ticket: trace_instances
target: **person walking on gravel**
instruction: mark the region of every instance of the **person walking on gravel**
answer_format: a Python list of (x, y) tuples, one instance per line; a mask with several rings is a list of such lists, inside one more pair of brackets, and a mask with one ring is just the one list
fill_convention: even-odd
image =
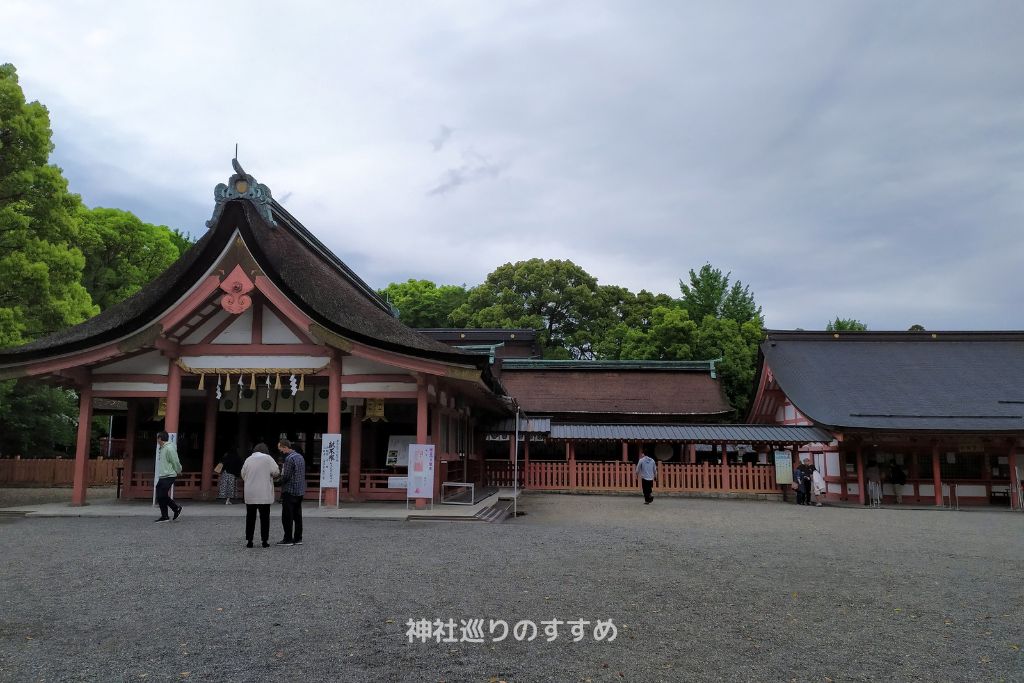
[(171, 498), (170, 493), (176, 478), (182, 470), (175, 445), (169, 441), (169, 434), (165, 431), (160, 431), (157, 436), (158, 443), (156, 497), (161, 511), (161, 517), (154, 521), (159, 522), (171, 521), (168, 515), (168, 509), (173, 510), (173, 519), (177, 519), (181, 513), (183, 507)]
[(657, 477), (657, 468), (654, 459), (642, 452), (635, 469), (635, 474), (641, 479), (641, 483), (645, 504), (650, 504), (653, 500), (653, 484)]

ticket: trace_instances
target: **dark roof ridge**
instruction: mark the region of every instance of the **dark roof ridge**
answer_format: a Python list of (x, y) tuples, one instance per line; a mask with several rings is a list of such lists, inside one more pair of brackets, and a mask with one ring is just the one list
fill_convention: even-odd
[(506, 358), (502, 362), (502, 369), (539, 370), (612, 370), (697, 371), (714, 373), (717, 360), (691, 361), (610, 360), (555, 360)]
[(955, 331), (928, 330), (922, 331), (841, 331), (766, 330), (766, 341), (860, 341), (864, 342), (875, 341), (896, 342), (900, 341), (915, 342), (944, 341), (1000, 341), (1019, 342), (1024, 341), (1024, 331), (977, 331), (973, 330)]

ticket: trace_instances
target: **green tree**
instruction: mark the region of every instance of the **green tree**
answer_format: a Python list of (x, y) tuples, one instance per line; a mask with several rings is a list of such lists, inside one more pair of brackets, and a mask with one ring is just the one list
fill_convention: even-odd
[(726, 394), (738, 417), (742, 419), (752, 399), (754, 390), (753, 381), (755, 376), (759, 345), (764, 335), (763, 329), (758, 320), (749, 320), (741, 324), (731, 319), (705, 316), (696, 334), (695, 358), (704, 360), (721, 359), (716, 366)]
[(451, 317), (452, 312), (468, 300), (469, 294), (464, 286), (448, 285), (439, 286), (428, 280), (410, 279), (403, 283), (392, 283), (378, 292), (399, 310), (399, 319), (408, 326), (415, 328), (435, 328), (452, 326)]
[(869, 329), (866, 324), (858, 320), (850, 318), (839, 318), (838, 315), (835, 319), (827, 323), (825, 330), (829, 332), (850, 331), (865, 331)]
[(686, 310), (675, 305), (671, 306), (655, 306), (652, 310), (649, 323), (646, 327), (624, 327), (625, 331), (622, 347), (621, 359), (669, 361), (678, 360), (693, 360), (697, 329), (697, 324), (690, 319)]
[(98, 312), (80, 281), (86, 259), (76, 246), (79, 233), (78, 211), (80, 198), (69, 192), (60, 168), (47, 163), (53, 147), (48, 111), (38, 102), (27, 103), (13, 65), (3, 63), (0, 67), (0, 345), (14, 345), (81, 321)]
[(174, 235), (169, 228), (145, 223), (131, 213), (116, 209), (102, 208), (82, 209), (79, 242), (85, 257), (85, 266), (82, 276), (82, 282), (97, 305), (104, 309), (132, 295), (170, 266), (180, 255), (179, 247), (175, 244)]
[(907, 330), (910, 331), (926, 331), (925, 327), (919, 324), (914, 324)]
[(546, 359), (594, 358), (594, 336), (591, 325), (601, 308), (597, 280), (580, 267), (568, 260), (545, 260), (536, 258), (531, 260), (504, 264), (488, 275), (484, 283), (470, 290), (468, 300), (452, 313), (453, 325), (462, 327), (528, 328), (539, 330), (538, 339)]
[(762, 308), (756, 305), (753, 294), (739, 280), (730, 285), (731, 272), (725, 273), (707, 263), (699, 271), (689, 270), (689, 285), (680, 279), (683, 307), (687, 310), (691, 319), (702, 320), (709, 315), (716, 318), (727, 318), (741, 324), (755, 319), (759, 325), (763, 326)]
[(50, 455), (56, 452), (67, 453), (75, 440), (78, 402), (74, 392), (29, 381), (2, 381), (0, 385), (0, 453), (7, 455)]

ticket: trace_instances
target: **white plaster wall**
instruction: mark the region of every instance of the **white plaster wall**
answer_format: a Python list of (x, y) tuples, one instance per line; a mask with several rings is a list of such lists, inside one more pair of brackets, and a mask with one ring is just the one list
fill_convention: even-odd
[(146, 391), (167, 392), (167, 384), (136, 382), (94, 382), (92, 385), (93, 390), (98, 391)]
[(302, 342), (269, 307), (264, 305), (262, 315), (262, 341), (266, 344), (297, 344)]
[(414, 383), (382, 382), (366, 382), (368, 383), (342, 384), (342, 391), (355, 393), (376, 392), (415, 392), (418, 386)]
[(252, 341), (252, 334), (253, 312), (251, 307), (237, 317), (237, 319), (232, 323), (215, 338), (213, 344), (250, 344)]
[(397, 372), (407, 373), (407, 370), (400, 370), (392, 366), (377, 362), (352, 356), (348, 356), (343, 359), (342, 363), (343, 375), (386, 374), (393, 374)]
[(184, 344), (198, 344), (220, 324), (230, 315), (226, 312), (222, 311), (215, 315), (185, 338), (182, 342)]

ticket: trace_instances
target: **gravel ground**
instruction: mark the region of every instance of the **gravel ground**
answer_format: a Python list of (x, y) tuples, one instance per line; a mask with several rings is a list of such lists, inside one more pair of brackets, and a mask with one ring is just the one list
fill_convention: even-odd
[[(528, 514), (506, 524), (309, 520), (303, 547), (244, 550), (241, 520), (187, 518), (161, 526), (142, 519), (0, 519), (0, 680), (163, 680), (526, 681), (836, 680), (1024, 681), (1024, 516), (1003, 512), (954, 512), (805, 508), (774, 503), (660, 497), (649, 507), (635, 497), (530, 495), (522, 503)], [(410, 619), (612, 619), (618, 630), (615, 642), (573, 641), (564, 625), (556, 641), (462, 643), (408, 643), (406, 621)]]
[[(72, 492), (70, 487), (47, 487), (43, 488), (23, 487), (0, 487), (0, 508), (27, 505), (61, 502), (70, 503)], [(88, 502), (111, 501), (115, 500), (116, 486), (108, 487), (89, 487), (87, 494)]]

